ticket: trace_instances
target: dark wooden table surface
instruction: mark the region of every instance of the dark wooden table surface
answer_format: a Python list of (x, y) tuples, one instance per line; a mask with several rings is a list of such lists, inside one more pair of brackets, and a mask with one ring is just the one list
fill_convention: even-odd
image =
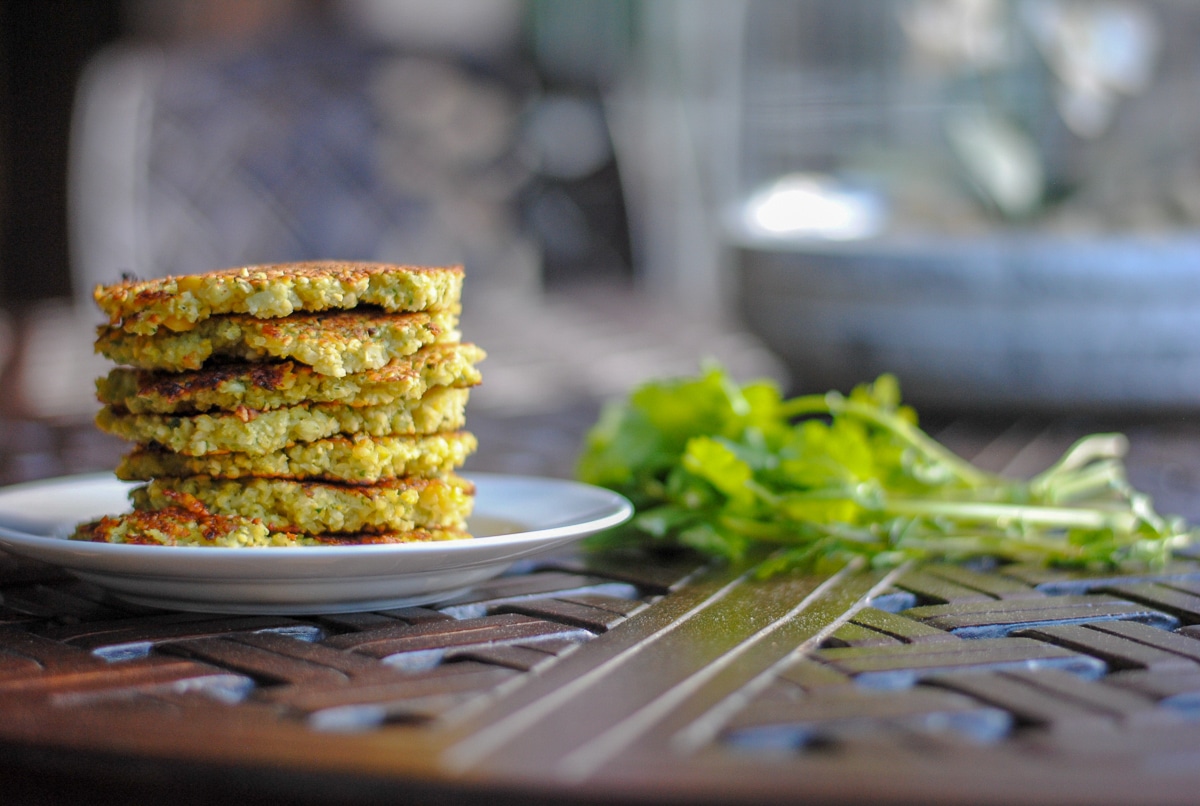
[[(737, 803), (762, 801), (917, 803), (1165, 803), (1192, 800), (1200, 787), (1200, 565), (1190, 561), (1154, 575), (1091, 577), (1024, 567), (911, 567), (885, 572), (848, 568), (832, 576), (756, 578), (752, 568), (701, 567), (694, 560), (569, 554), (531, 561), (453, 601), (428, 607), (335, 616), (267, 617), (178, 613), (128, 605), (55, 569), (0, 554), (0, 802), (231, 802), (236, 798), (304, 803)], [(1039, 470), (1076, 436), (1109, 423), (1045, 418), (947, 419), (936, 432), (949, 446), (991, 468), (1023, 473)], [(1200, 430), (1187, 417), (1119, 424), (1131, 437), (1133, 482), (1156, 496), (1161, 509), (1200, 519)], [(483, 445), (473, 469), (568, 476), (579, 437), (595, 412), (585, 407), (555, 415), (472, 421)], [(5, 483), (111, 466), (122, 447), (88, 428), (13, 420), (4, 423), (0, 475)]]

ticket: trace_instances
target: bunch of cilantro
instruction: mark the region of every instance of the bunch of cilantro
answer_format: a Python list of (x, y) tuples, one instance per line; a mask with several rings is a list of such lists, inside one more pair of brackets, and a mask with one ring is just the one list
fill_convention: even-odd
[(914, 410), (901, 404), (897, 379), (887, 374), (844, 395), (834, 392), (785, 399), (773, 382), (736, 383), (721, 367), (709, 366), (697, 377), (650, 382), (636, 389), (627, 400), (607, 408), (587, 437), (578, 465), (579, 479), (619, 491), (631, 499), (638, 513), (627, 527), (604, 536), (605, 542), (650, 541), (739, 561), (760, 545), (774, 548), (763, 570), (768, 573), (795, 567), (821, 571), (860, 557), (879, 568), (914, 560), (960, 560), (977, 557), (1060, 566), (1107, 568), (1162, 565), (1194, 536), (1185, 522), (1156, 514), (1149, 498), (1128, 485), (1122, 460), (1128, 443), (1120, 434), (1097, 434), (1080, 440), (1052, 466), (1030, 480), (1014, 479), (986, 472), (953, 454), (919, 428)]

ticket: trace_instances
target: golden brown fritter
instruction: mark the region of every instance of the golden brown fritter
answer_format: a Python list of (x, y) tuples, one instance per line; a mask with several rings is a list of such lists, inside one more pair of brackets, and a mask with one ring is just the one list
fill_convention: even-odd
[(415, 434), (433, 434), (461, 429), (465, 422), (465, 411), (469, 390), (439, 387), (417, 401), (400, 399), (373, 406), (350, 406), (339, 403), (303, 404), (265, 411), (241, 410), (232, 412), (216, 411), (193, 415), (128, 414), (109, 407), (102, 408), (95, 417), (99, 429), (139, 444), (156, 444), (175, 452), (193, 456), (229, 452), (239, 452), (260, 455), (284, 449), (294, 444), (325, 439), (332, 436), (361, 434), (378, 437)]
[(398, 398), (414, 399), (439, 386), (463, 388), (478, 385), (482, 376), (476, 365), (486, 357), (484, 351), (471, 343), (433, 343), (408, 356), (395, 359), (380, 368), (338, 377), (319, 374), (310, 367), (293, 361), (225, 364), (194, 371), (176, 373), (118, 367), (97, 381), (97, 397), (102, 403), (134, 413), (200, 413), (215, 409), (234, 410), (240, 408), (264, 410), (306, 402), (337, 402), (374, 405)]
[(296, 314), (280, 319), (258, 319), (248, 315), (226, 315), (206, 319), (191, 330), (179, 333), (166, 331), (150, 336), (129, 333), (115, 326), (99, 327), (95, 351), (118, 363), (143, 369), (177, 371), (200, 370), (209, 360), (265, 362), (275, 359), (291, 359), (312, 367), (315, 372), (336, 377), (383, 367), (396, 358), (408, 356), (430, 343), (459, 341), (457, 313), (385, 313), (368, 309), (324, 314)]
[(463, 277), (462, 266), (420, 267), (370, 263), (319, 261), (235, 268), (191, 276), (124, 282), (96, 288), (94, 297), (109, 322), (98, 329), (95, 351), (121, 365), (97, 381), (98, 427), (137, 444), (116, 470), (120, 478), (147, 482), (130, 493), (133, 511), (79, 525), (72, 539), (159, 545), (220, 546), (342, 545), (463, 539), (476, 494), (472, 483), (454, 474), (478, 444), (463, 428), (469, 390), (482, 380), (476, 365), (486, 356), (476, 345), (462, 343), (458, 327)]
[(237, 516), (261, 522), (272, 531), (322, 534), (395, 531), (429, 528), (464, 529), (474, 502), (474, 485), (453, 473), (440, 478), (384, 480), (373, 485), (349, 485), (336, 483), (259, 478), (229, 480), (198, 476), (179, 478), (157, 478), (130, 492), (134, 510), (158, 510), (178, 505), (181, 495), (199, 500), (207, 512), (222, 516)]
[(428, 267), (341, 261), (315, 261), (230, 268), (201, 274), (123, 282), (95, 288), (94, 299), (111, 324), (132, 333), (152, 335), (161, 329), (183, 331), (216, 314), (244, 314), (261, 318), (279, 318), (300, 311), (314, 312), (374, 305), (393, 312), (458, 310), (464, 274), (461, 266)]
[(375, 544), (428, 542), (469, 539), (470, 535), (459, 529), (430, 529), (352, 534), (312, 535), (291, 531), (272, 530), (261, 522), (246, 517), (218, 515), (207, 511), (197, 499), (181, 496), (176, 505), (155, 511), (136, 511), (103, 517), (97, 520), (81, 524), (70, 537), (75, 540), (143, 545), (222, 547), (234, 548), (249, 547), (337, 546)]
[(154, 478), (200, 475), (229, 479), (264, 477), (299, 480), (338, 481), (351, 484), (371, 484), (381, 480), (405, 477), (429, 477), (446, 473), (462, 466), (477, 444), (475, 437), (467, 431), (430, 435), (373, 437), (363, 435), (336, 437), (292, 445), (279, 451), (262, 454), (231, 452), (192, 457), (151, 446), (139, 446), (123, 458), (116, 469), (117, 478), (130, 481), (147, 481)]

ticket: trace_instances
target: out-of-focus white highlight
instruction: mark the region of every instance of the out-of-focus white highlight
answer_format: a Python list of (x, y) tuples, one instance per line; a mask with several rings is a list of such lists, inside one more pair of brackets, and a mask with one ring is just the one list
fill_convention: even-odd
[(884, 206), (878, 195), (868, 190), (853, 187), (833, 178), (816, 174), (796, 173), (784, 176), (752, 194), (742, 208), (742, 222), (749, 234), (762, 236), (848, 240), (862, 239), (878, 234), (883, 227), (885, 218)]

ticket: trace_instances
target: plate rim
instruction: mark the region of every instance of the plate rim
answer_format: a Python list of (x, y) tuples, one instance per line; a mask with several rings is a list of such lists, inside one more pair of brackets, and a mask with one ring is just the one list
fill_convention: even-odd
[[(461, 540), (424, 543), (302, 547), (204, 547), (114, 544), (69, 540), (62, 525), (90, 515), (66, 511), (61, 519), (38, 520), (41, 504), (28, 525), (13, 526), (19, 515), (5, 499), (8, 495), (85, 485), (100, 498), (134, 486), (107, 472), (54, 477), (0, 487), (0, 506), (9, 506), (0, 516), (0, 548), (14, 555), (46, 562), (99, 586), (125, 601), (184, 611), (273, 615), (353, 612), (440, 602), (500, 574), (517, 562), (545, 553), (630, 519), (634, 510), (629, 500), (613, 490), (568, 479), (495, 473), (465, 473), (487, 496), (520, 493), (538, 496), (566, 495), (568, 518), (552, 523), (525, 523), (503, 511), (483, 511), (480, 515), (533, 528)], [(552, 504), (542, 513), (543, 520), (560, 514)], [(515, 506), (531, 506), (518, 496)]]
[[(159, 546), (143, 544), (120, 544), (68, 540), (65, 535), (24, 531), (5, 522), (5, 513), (0, 512), (0, 547), (14, 543), (21, 545), (68, 545), (77, 550), (87, 549), (98, 553), (147, 557), (158, 550), (169, 550), (174, 557), (189, 556), (221, 558), (278, 556), (281, 550), (288, 551), (290, 557), (301, 556), (290, 552), (290, 548), (314, 549), (327, 559), (349, 554), (356, 556), (456, 552), (467, 553), (481, 543), (491, 546), (519, 545), (572, 537), (580, 530), (599, 531), (620, 525), (633, 516), (633, 505), (626, 497), (610, 489), (570, 479), (517, 474), (468, 471), (460, 474), (480, 487), (504, 482), (550, 486), (585, 493), (607, 501), (606, 505), (598, 502), (597, 515), (582, 515), (564, 522), (508, 533), (481, 536), (463, 540), (409, 543), (305, 547), (250, 546), (242, 547), (198, 546)], [(0, 503), (8, 494), (81, 484), (110, 484), (128, 489), (137, 483), (120, 481), (110, 470), (54, 477), (0, 486)]]

